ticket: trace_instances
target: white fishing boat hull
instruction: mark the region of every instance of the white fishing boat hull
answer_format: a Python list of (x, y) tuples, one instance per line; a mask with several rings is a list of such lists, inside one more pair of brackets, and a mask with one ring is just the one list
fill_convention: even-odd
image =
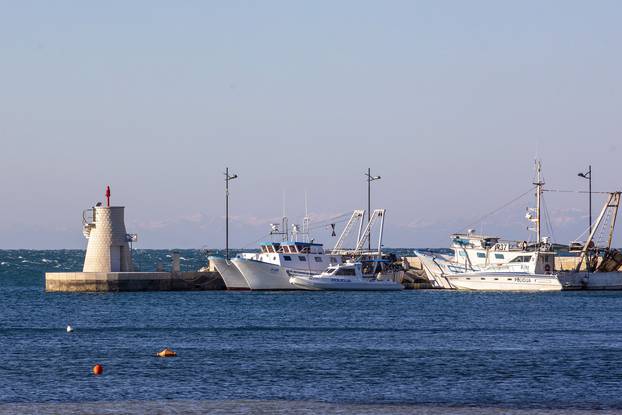
[(251, 290), (295, 290), (299, 288), (289, 283), (290, 276), (287, 268), (277, 265), (253, 260), (238, 258), (234, 258), (231, 262), (235, 265), (243, 276)]
[(564, 290), (622, 290), (622, 272), (615, 271), (613, 272), (595, 272), (591, 273), (583, 272), (560, 272), (559, 278)]
[[(415, 255), (420, 259), (420, 262), (427, 278), (433, 288), (447, 289), (451, 289), (453, 288), (448, 280), (442, 271), (442, 268), (437, 265), (435, 261), (436, 257), (434, 256), (426, 255), (419, 252), (415, 251)], [(444, 261), (447, 261), (446, 257), (441, 259)]]
[(210, 256), (208, 259), (214, 266), (223, 279), (228, 290), (250, 290), (250, 288), (244, 277), (237, 267), (229, 260), (219, 257)]
[(343, 277), (325, 278), (327, 277), (320, 278), (313, 276), (294, 276), (289, 279), (290, 284), (304, 290), (310, 290), (357, 291), (398, 291), (404, 289), (402, 284), (392, 281), (381, 281), (353, 279)]
[(531, 274), (527, 273), (523, 274), (514, 273), (492, 272), (470, 272), (459, 274), (446, 276), (448, 281), (454, 289), (461, 290), (484, 291), (562, 291), (562, 285), (556, 275), (540, 274)]

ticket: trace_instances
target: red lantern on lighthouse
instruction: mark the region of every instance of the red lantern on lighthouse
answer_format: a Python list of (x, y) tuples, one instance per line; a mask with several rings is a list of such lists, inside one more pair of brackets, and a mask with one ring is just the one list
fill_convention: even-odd
[(111, 193), (110, 190), (110, 186), (107, 186), (105, 195), (107, 199), (107, 207), (110, 207), (110, 197)]

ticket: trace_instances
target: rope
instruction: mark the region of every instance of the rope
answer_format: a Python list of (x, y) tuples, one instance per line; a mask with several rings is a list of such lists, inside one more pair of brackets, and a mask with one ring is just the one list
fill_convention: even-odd
[(499, 211), (503, 209), (520, 199), (534, 190), (537, 187), (532, 187), (527, 191), (518, 196), (507, 203), (496, 209), (482, 216), (476, 220), (472, 223), (462, 228), (462, 229), (466, 229), (470, 228), (484, 219), (488, 217), (493, 215)]
[[(545, 189), (543, 189), (543, 192), (547, 192), (564, 193), (575, 193), (588, 194), (591, 192), (587, 191), (583, 191), (567, 190), (546, 189)], [(593, 191), (590, 193), (595, 194), (608, 194), (611, 192), (603, 192)]]
[(545, 200), (546, 199), (542, 198), (542, 204), (544, 208), (545, 217), (547, 226), (552, 238), (553, 242), (557, 241), (556, 240), (556, 239), (553, 228), (550, 218), (550, 213), (549, 215), (547, 204), (546, 206)]
[(599, 228), (597, 232), (598, 232), (594, 239), (596, 240), (595, 244), (597, 247), (602, 246), (604, 245), (606, 229), (608, 227), (610, 219), (611, 219), (612, 213), (610, 210), (607, 210), (606, 215), (603, 219)]
[[(329, 225), (335, 223), (340, 223), (345, 222), (350, 215), (349, 213), (345, 213), (335, 217), (327, 219), (323, 221), (318, 222), (318, 226), (309, 227), (309, 231), (324, 228)], [(270, 237), (271, 233), (263, 235), (254, 241), (253, 241), (242, 246), (241, 248), (246, 248), (250, 246), (254, 246), (262, 240), (265, 240)]]
[(351, 215), (351, 213), (346, 213), (338, 216), (321, 221), (317, 222), (317, 225), (314, 226), (309, 228), (309, 230), (323, 228), (332, 224), (342, 223), (347, 221)]
[(256, 245), (259, 241), (267, 239), (271, 234), (269, 233), (264, 235), (263, 235), (256, 240), (247, 244), (244, 245), (240, 248), (246, 248), (252, 245)]

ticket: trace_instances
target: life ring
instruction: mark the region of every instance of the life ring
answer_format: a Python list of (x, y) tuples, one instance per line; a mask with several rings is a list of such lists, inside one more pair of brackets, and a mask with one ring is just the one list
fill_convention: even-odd
[(551, 268), (550, 264), (545, 264), (544, 269), (546, 274), (550, 274), (551, 272)]
[(527, 241), (522, 241), (520, 244), (520, 248), (524, 251), (526, 251), (528, 247), (528, 245)]

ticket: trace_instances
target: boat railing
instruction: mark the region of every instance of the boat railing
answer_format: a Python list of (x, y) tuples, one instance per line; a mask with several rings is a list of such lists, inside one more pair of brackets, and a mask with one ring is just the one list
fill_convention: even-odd
[(95, 209), (91, 208), (87, 208), (89, 209), (84, 209), (82, 213), (82, 217), (83, 225), (85, 225), (90, 224), (95, 222)]

